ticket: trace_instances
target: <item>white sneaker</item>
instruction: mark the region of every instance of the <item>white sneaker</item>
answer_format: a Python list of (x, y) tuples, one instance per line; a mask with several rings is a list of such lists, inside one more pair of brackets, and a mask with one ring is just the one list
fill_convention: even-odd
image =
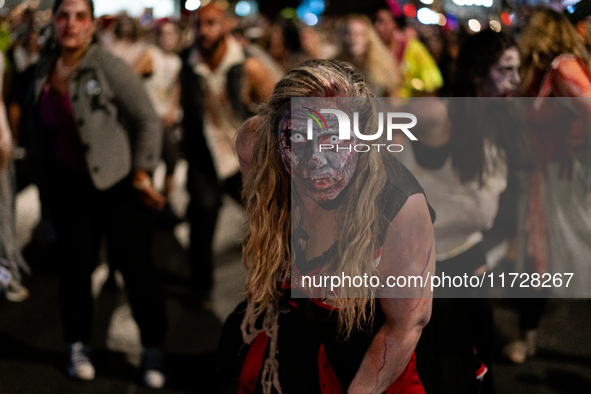
[(514, 340), (505, 346), (503, 350), (503, 355), (511, 361), (516, 364), (522, 364), (526, 361), (528, 353), (528, 349), (527, 345), (524, 341), (518, 340)]
[(148, 387), (154, 389), (158, 389), (163, 388), (166, 380), (164, 375), (161, 371), (155, 370), (146, 370), (144, 374), (144, 384)]
[(144, 353), (144, 370), (143, 381), (146, 386), (153, 389), (159, 389), (165, 386), (166, 378), (163, 372), (163, 356), (162, 351), (158, 348), (152, 347), (150, 348), (145, 348)]
[(77, 342), (70, 345), (69, 358), (70, 363), (67, 371), (69, 376), (76, 379), (88, 381), (95, 379), (95, 369), (89, 357), (89, 350), (87, 346), (81, 342)]

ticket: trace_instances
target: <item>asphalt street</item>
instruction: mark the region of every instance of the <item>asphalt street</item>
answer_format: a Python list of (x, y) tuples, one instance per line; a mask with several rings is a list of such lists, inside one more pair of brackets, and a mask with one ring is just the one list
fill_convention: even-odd
[[(28, 250), (35, 260), (33, 276), (24, 279), (32, 297), (21, 304), (0, 300), (0, 394), (64, 394), (73, 393), (96, 394), (103, 393), (116, 394), (151, 393), (155, 391), (143, 388), (139, 382), (139, 368), (141, 353), (138, 330), (133, 320), (123, 291), (115, 286), (104, 286), (108, 268), (105, 263), (98, 267), (93, 279), (96, 307), (95, 331), (92, 345), (97, 377), (93, 382), (78, 382), (68, 379), (65, 373), (67, 357), (66, 346), (62, 338), (57, 303), (57, 278), (51, 257)], [(185, 253), (188, 241), (188, 224), (182, 224), (172, 230), (157, 229), (153, 248), (160, 280), (165, 291), (169, 330), (164, 348), (167, 362), (168, 384), (161, 392), (166, 394), (197, 393), (218, 393), (213, 363), (223, 321), (241, 299), (245, 274), (241, 262), (240, 239), (243, 234), (245, 218), (241, 208), (231, 200), (227, 200), (222, 211), (215, 242), (215, 274), (216, 282), (211, 309), (203, 309), (189, 302), (188, 271)], [(493, 369), (497, 393), (531, 393), (548, 394), (571, 393), (591, 393), (591, 300), (550, 300), (541, 324), (538, 355), (519, 366), (508, 364), (498, 357)], [(27, 188), (19, 195), (18, 206), (19, 213), (18, 236), (23, 246), (29, 242), (32, 230), (38, 219), (39, 209), (35, 188)], [(499, 349), (516, 331), (516, 312), (508, 300), (495, 300), (497, 343)], [(179, 175), (174, 207), (181, 212), (188, 198), (182, 191), (182, 175)]]

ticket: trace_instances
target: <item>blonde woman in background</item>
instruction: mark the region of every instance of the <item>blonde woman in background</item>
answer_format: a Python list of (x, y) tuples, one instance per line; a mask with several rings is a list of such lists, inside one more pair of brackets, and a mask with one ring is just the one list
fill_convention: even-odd
[(340, 36), (342, 39), (341, 48), (336, 58), (353, 64), (357, 69), (363, 73), (369, 84), (373, 92), (379, 97), (395, 97), (401, 78), (400, 72), (394, 59), (380, 40), (372, 25), (370, 19), (363, 15), (352, 14), (348, 16), (344, 19)]

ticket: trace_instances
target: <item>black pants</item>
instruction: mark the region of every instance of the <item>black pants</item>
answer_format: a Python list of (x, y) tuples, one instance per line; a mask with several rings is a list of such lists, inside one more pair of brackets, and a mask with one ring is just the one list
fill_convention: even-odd
[(189, 162), (187, 186), (191, 199), (187, 212), (187, 216), (191, 223), (189, 258), (189, 262), (191, 270), (191, 279), (193, 288), (196, 293), (207, 297), (213, 288), (213, 240), (220, 209), (222, 205), (222, 195), (227, 194), (240, 203), (242, 185), (241, 174), (237, 173), (223, 181), (219, 181), (216, 174), (203, 170)]
[[(424, 329), (416, 349), (417, 357), (417, 369), (427, 394), (472, 394), (493, 392), (492, 367), (494, 344), (494, 326), (492, 304), (480, 288), (476, 294), (471, 288), (466, 292), (452, 292), (454, 298), (439, 298), (450, 296), (445, 290), (436, 289), (434, 293), (432, 315), (429, 323)], [(450, 276), (472, 275), (473, 271), (487, 262), (483, 245), (479, 243), (460, 255), (441, 262), (437, 262), (436, 272), (440, 277), (443, 272)], [(476, 378), (476, 372), (482, 361), (490, 369), (481, 384)], [(473, 353), (476, 347), (477, 354)]]
[(56, 165), (51, 177), (51, 191), (44, 194), (50, 217), (55, 226), (60, 260), (60, 279), (59, 298), (65, 339), (69, 343), (80, 341), (88, 343), (91, 337), (93, 314), (93, 300), (91, 292), (91, 274), (98, 264), (101, 244), (104, 236), (107, 245), (109, 258), (123, 275), (132, 312), (141, 332), (141, 341), (144, 346), (159, 346), (163, 343), (166, 325), (163, 299), (152, 272), (151, 242), (152, 230), (150, 213), (141, 203), (136, 190), (132, 188), (130, 177), (126, 178), (108, 190), (100, 191), (95, 188), (88, 174), (75, 174)]
[(162, 158), (166, 166), (166, 175), (170, 176), (174, 174), (175, 167), (181, 156), (179, 145), (177, 133), (178, 133), (179, 127), (175, 125), (176, 126), (168, 127), (164, 128), (163, 133)]

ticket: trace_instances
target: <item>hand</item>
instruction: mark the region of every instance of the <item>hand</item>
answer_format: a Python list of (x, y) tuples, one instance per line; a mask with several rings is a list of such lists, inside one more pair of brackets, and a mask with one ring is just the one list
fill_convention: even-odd
[(174, 112), (172, 111), (170, 111), (163, 117), (162, 122), (164, 128), (169, 128), (175, 125), (176, 121), (176, 117)]
[(142, 170), (135, 170), (133, 177), (133, 185), (138, 192), (143, 203), (148, 209), (161, 211), (163, 209), (166, 202), (166, 198), (154, 189), (150, 176), (146, 172)]

